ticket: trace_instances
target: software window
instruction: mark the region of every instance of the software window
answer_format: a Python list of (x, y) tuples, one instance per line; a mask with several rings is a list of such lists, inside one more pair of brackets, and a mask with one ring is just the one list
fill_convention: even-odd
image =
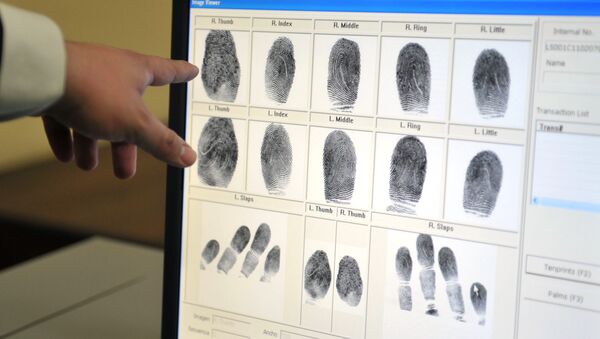
[(185, 172), (179, 331), (182, 338), (393, 338), (534, 338), (593, 337), (600, 332), (600, 253), (596, 244), (600, 236), (600, 66), (600, 19), (576, 16), (414, 14), (304, 10), (229, 10), (205, 1), (192, 3), (190, 14), (189, 60), (200, 67), (200, 75), (188, 85), (186, 139), (198, 152), (198, 162)]

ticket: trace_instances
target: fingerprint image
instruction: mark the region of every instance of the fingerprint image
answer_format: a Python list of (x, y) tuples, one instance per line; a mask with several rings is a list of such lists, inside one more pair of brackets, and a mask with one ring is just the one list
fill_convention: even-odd
[(223, 187), (227, 187), (232, 179), (237, 164), (238, 156), (238, 145), (232, 120), (228, 118), (211, 117), (203, 128), (199, 139), (198, 148), (198, 174), (201, 181), (210, 186)]
[(340, 130), (335, 130), (328, 135), (325, 141), (323, 153), (324, 191), (325, 197), (328, 202), (345, 203), (352, 199), (354, 189), (356, 173), (356, 154), (353, 142), (347, 134)]
[(463, 197), (463, 207), (467, 213), (475, 214), (480, 217), (487, 217), (491, 215), (496, 205), (497, 197), (502, 185), (503, 167), (499, 157), (493, 152), (488, 150), (480, 152), (471, 160), (466, 172), (465, 179)]
[(339, 261), (338, 272), (336, 282), (336, 287), (339, 298), (350, 306), (356, 307), (360, 302), (363, 291), (363, 284), (358, 263), (352, 256), (345, 256)]
[(497, 118), (505, 115), (509, 98), (510, 86), (510, 69), (503, 55), (494, 49), (485, 49), (479, 55), (475, 63), (473, 71), (473, 89), (477, 105), (480, 115), (484, 118)]
[(247, 252), (244, 262), (242, 266), (241, 273), (247, 278), (255, 269), (258, 264), (260, 255), (265, 251), (270, 241), (271, 237), (271, 231), (269, 225), (263, 222), (257, 229), (253, 240), (251, 244), (250, 251)]
[(446, 283), (446, 291), (451, 309), (455, 316), (455, 319), (459, 321), (464, 321), (463, 317), (465, 310), (461, 286), (458, 280), (458, 271), (456, 258), (452, 250), (446, 246), (439, 250), (438, 258), (439, 266)]
[(236, 46), (231, 32), (223, 30), (211, 30), (206, 37), (204, 56), (201, 69), (201, 77), (204, 88), (209, 98), (220, 101), (233, 102), (236, 98), (240, 81), (240, 65), (236, 53)]
[(265, 71), (265, 88), (268, 98), (278, 103), (283, 103), (287, 102), (288, 96), (293, 83), (295, 72), (294, 45), (288, 37), (279, 37), (272, 45), (268, 53)]
[(414, 214), (416, 205), (421, 197), (427, 169), (427, 156), (425, 147), (419, 139), (413, 136), (405, 136), (397, 142), (392, 155), (390, 166), (389, 195), (394, 204), (388, 207), (387, 210), (402, 213)]
[(430, 96), (431, 78), (430, 60), (426, 51), (419, 43), (409, 43), (400, 50), (397, 61), (396, 70), (396, 81), (400, 100), (403, 111), (409, 111), (423, 113), (427, 113), (428, 109)]
[(261, 148), (261, 165), (264, 182), (269, 194), (279, 195), (283, 194), (289, 183), (291, 174), (293, 157), (292, 148), (288, 133), (283, 125), (271, 123), (266, 129)]
[(471, 285), (470, 292), (470, 298), (474, 309), (476, 313), (479, 317), (478, 325), (485, 325), (486, 308), (487, 300), (487, 291), (485, 287), (480, 282), (476, 282)]
[(268, 253), (264, 265), (264, 273), (260, 280), (262, 282), (267, 282), (271, 281), (272, 277), (276, 275), (279, 271), (280, 267), (280, 260), (281, 252), (279, 246), (274, 246)]
[(250, 230), (245, 226), (240, 226), (236, 231), (230, 243), (230, 245), (225, 251), (221, 257), (217, 265), (218, 271), (227, 274), (232, 267), (235, 263), (238, 255), (242, 252), (249, 242), (251, 235)]
[(320, 299), (324, 298), (328, 291), (332, 280), (332, 274), (329, 263), (327, 254), (321, 250), (316, 250), (311, 256), (307, 262), (305, 267), (304, 278), (304, 289), (308, 294), (311, 299)]
[(435, 302), (436, 278), (436, 274), (433, 268), (435, 261), (435, 255), (433, 241), (430, 235), (420, 234), (417, 238), (416, 244), (417, 250), (417, 258), (420, 265), (422, 267), (419, 278), (423, 295), (427, 303), (427, 309), (426, 314), (434, 316), (438, 316), (438, 311)]
[(329, 98), (333, 105), (333, 110), (344, 111), (350, 111), (352, 110), (357, 98), (360, 79), (361, 66), (359, 45), (353, 41), (341, 37), (332, 47), (329, 58), (327, 87)]
[(220, 251), (220, 247), (219, 242), (213, 239), (208, 242), (205, 246), (201, 254), (201, 258), (200, 269), (204, 270), (206, 266), (210, 264), (216, 257)]
[(412, 292), (411, 288), (410, 283), (412, 272), (412, 265), (413, 265), (409, 250), (405, 246), (398, 249), (396, 256), (395, 263), (396, 272), (400, 280), (400, 285), (398, 290), (399, 298), (399, 304), (401, 310), (412, 311)]

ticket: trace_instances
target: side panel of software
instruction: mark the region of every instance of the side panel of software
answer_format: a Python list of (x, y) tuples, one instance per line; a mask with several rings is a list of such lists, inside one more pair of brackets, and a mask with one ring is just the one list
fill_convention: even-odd
[(598, 73), (600, 22), (594, 18), (547, 18), (540, 19), (536, 80), (531, 139), (532, 148), (526, 225), (524, 232), (522, 263), (522, 282), (519, 327), (519, 338), (596, 338), (600, 332), (600, 251), (597, 244), (600, 237), (600, 161), (600, 80)]

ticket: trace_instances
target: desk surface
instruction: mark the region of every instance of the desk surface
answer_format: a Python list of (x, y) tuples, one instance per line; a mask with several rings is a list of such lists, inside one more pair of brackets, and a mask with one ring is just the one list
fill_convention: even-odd
[(164, 229), (164, 207), (166, 183), (166, 165), (153, 158), (144, 152), (138, 151), (138, 169), (134, 178), (127, 180), (116, 179), (113, 175), (110, 148), (104, 146), (100, 151), (100, 166), (92, 172), (86, 172), (77, 168), (74, 163), (64, 164), (54, 160), (16, 171), (0, 175), (0, 215), (34, 225), (73, 231), (77, 233), (98, 234), (155, 245), (162, 245)]
[(156, 249), (100, 238), (92, 238), (7, 270), (0, 274), (0, 338), (20, 339), (31, 338), (90, 338), (160, 338), (162, 283), (162, 252)]

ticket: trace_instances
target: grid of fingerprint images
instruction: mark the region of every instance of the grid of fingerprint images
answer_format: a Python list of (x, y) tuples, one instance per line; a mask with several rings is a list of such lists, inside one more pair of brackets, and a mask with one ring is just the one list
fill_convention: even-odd
[[(471, 322), (485, 327), (488, 303), (488, 289), (478, 280), (463, 286), (459, 277), (459, 260), (450, 245), (437, 249), (431, 235), (419, 234), (414, 244), (399, 244), (393, 260), (397, 283), (397, 306), (401, 311), (413, 312), (415, 298), (423, 298), (426, 304), (425, 315), (433, 317), (450, 317), (459, 322)], [(200, 271), (213, 269), (220, 274), (229, 275), (237, 262), (243, 260), (240, 271), (235, 276), (248, 278), (254, 275), (261, 282), (268, 282), (279, 273), (281, 262), (281, 247), (271, 242), (271, 226), (262, 222), (253, 233), (245, 224), (237, 227), (228, 245), (212, 239), (205, 243), (201, 253)], [(386, 156), (386, 167), (389, 162), (389, 180), (386, 184), (389, 201), (382, 207), (393, 213), (414, 214), (421, 198), (428, 173), (428, 153), (419, 136), (407, 135), (397, 141), (392, 153)], [(303, 270), (303, 291), (308, 301), (317, 302), (333, 291), (347, 306), (356, 308), (365, 297), (366, 288), (358, 261), (350, 255), (343, 256), (338, 262), (330, 261), (336, 255), (318, 248), (308, 255)], [(214, 187), (228, 188), (238, 165), (238, 155), (241, 151), (231, 118), (210, 117), (200, 133), (197, 146), (198, 154), (197, 176), (203, 184)], [(204, 91), (211, 100), (232, 103), (236, 100), (242, 79), (236, 44), (230, 30), (211, 30), (206, 37), (201, 69), (201, 80)], [(480, 50), (468, 79), (472, 85), (472, 94), (480, 117), (487, 119), (502, 119), (507, 113), (511, 96), (511, 70), (505, 56), (496, 48), (485, 48)], [(395, 74), (394, 100), (399, 101), (403, 112), (430, 114), (433, 70), (429, 51), (417, 42), (410, 42), (394, 52)], [(351, 38), (340, 37), (322, 57), (327, 59), (327, 74), (322, 76), (326, 91), (321, 97), (328, 99), (331, 111), (351, 114), (358, 98), (361, 81), (361, 45)], [(344, 129), (332, 129), (324, 140), (321, 160), (323, 189), (318, 190), (327, 203), (350, 204), (355, 194), (358, 158), (355, 142)], [(490, 217), (494, 212), (506, 173), (499, 155), (492, 150), (483, 149), (471, 158), (463, 177), (459, 179), (462, 183), (462, 206), (465, 213), (482, 218)], [(291, 181), (293, 164), (301, 154), (295, 157), (293, 143), (285, 125), (271, 122), (264, 130), (260, 147), (260, 167), (264, 186), (269, 195), (285, 195)], [(264, 93), (274, 106), (287, 103), (300, 71), (296, 73), (299, 52), (290, 38), (282, 35), (273, 39), (264, 54), (265, 68), (258, 73), (264, 78)], [(464, 318), (468, 307), (476, 315), (476, 319)], [(438, 285), (444, 286), (445, 295), (436, 292)], [(429, 162), (430, 177), (434, 163)], [(449, 309), (451, 314), (443, 314), (445, 309)], [(441, 310), (440, 303), (448, 303)], [(262, 178), (247, 178), (254, 181)]]

